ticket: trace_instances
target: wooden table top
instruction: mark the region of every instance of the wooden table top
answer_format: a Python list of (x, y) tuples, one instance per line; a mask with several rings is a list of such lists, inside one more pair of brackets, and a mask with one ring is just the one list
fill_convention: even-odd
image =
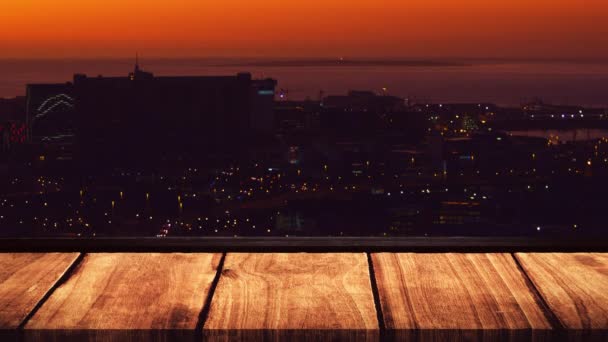
[(0, 253), (0, 337), (35, 341), (58, 340), (118, 340), (123, 341), (156, 340), (366, 340), (505, 340), (562, 338), (572, 340), (608, 340), (608, 254), (597, 253), (88, 253)]

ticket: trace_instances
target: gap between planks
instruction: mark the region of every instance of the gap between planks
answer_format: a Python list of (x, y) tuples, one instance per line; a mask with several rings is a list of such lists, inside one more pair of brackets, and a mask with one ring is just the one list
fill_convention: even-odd
[(57, 280), (46, 292), (27, 315), (24, 318), (17, 328), (17, 331), (23, 331), (25, 326), (28, 322), (44, 304), (51, 296), (55, 290), (68, 280), (73, 273), (77, 268), (85, 257), (86, 253), (78, 253), (80, 254), (76, 257), (65, 271)]
[(197, 336), (198, 340), (201, 340), (203, 336), (203, 328), (208, 318), (211, 306), (212, 301), (223, 270), (226, 257), (227, 253), (223, 252), (220, 260), (217, 267), (216, 274), (209, 289), (209, 291), (200, 313), (198, 321), (195, 330), (195, 336)]

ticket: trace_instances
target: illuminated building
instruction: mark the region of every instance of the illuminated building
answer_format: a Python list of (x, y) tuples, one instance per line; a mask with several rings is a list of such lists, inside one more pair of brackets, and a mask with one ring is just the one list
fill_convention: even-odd
[(75, 134), (73, 84), (69, 83), (61, 83), (57, 84), (28, 84), (26, 87), (26, 121), (28, 128), (28, 140), (33, 142), (67, 140), (71, 140)]
[(12, 99), (0, 99), (0, 150), (4, 151), (9, 149), (15, 145), (25, 143), (26, 139), (25, 118), (25, 97), (17, 97)]

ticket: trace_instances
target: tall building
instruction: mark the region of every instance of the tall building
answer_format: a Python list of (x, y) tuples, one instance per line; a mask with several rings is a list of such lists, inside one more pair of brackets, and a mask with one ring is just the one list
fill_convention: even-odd
[(89, 77), (85, 75), (74, 75), (75, 114), (77, 122), (79, 158), (90, 165), (141, 165), (179, 160), (200, 160), (209, 157), (231, 156), (243, 149), (254, 134), (272, 131), (273, 119), (275, 79), (253, 80), (250, 74), (244, 73), (233, 76), (159, 77), (144, 71), (136, 63), (135, 70), (127, 77)]

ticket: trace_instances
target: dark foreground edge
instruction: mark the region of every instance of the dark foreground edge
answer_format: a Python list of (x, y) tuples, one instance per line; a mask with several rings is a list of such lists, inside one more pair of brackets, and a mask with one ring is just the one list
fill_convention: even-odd
[(138, 237), (105, 238), (0, 238), (0, 252), (169, 252), (608, 252), (608, 238), (563, 239), (549, 238), (509, 237), (375, 237), (241, 237), (233, 238), (195, 237), (150, 238)]

